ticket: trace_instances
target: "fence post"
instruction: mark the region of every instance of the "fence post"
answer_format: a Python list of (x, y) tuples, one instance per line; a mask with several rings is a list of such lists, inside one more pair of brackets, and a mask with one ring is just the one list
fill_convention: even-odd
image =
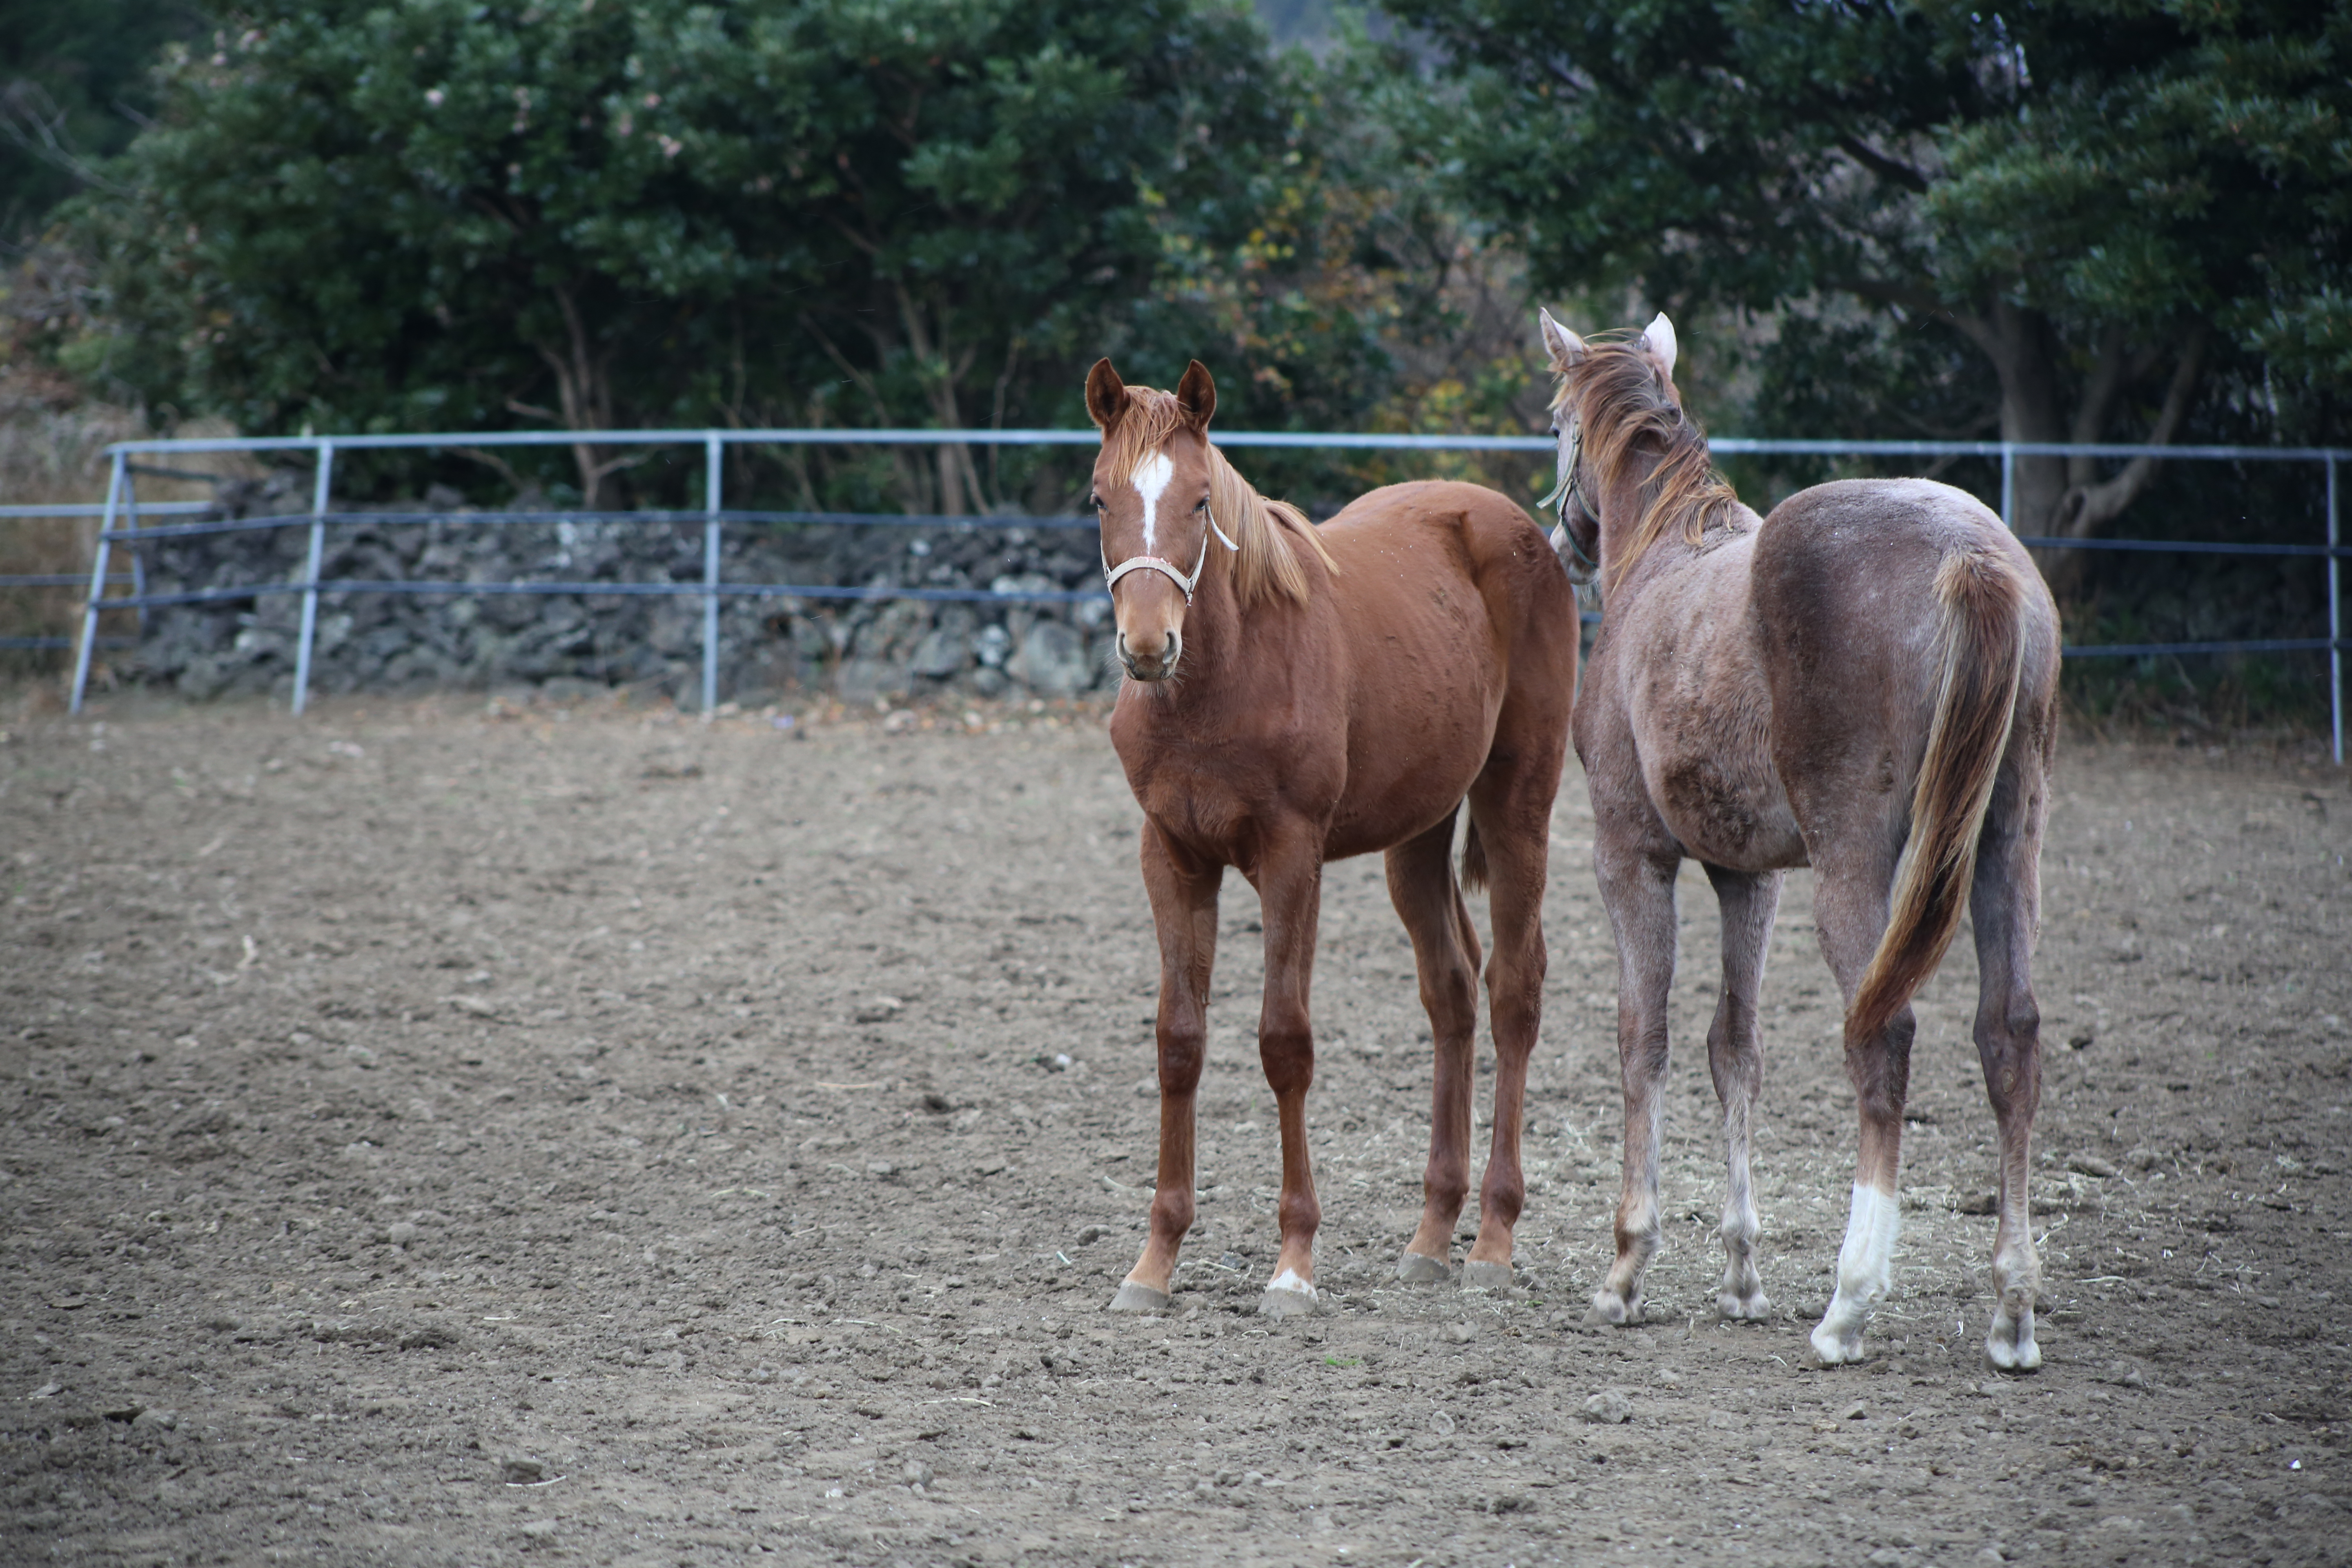
[(2328, 607), (2331, 682), (2331, 703), (2334, 762), (2340, 767), (2345, 762), (2345, 709), (2343, 681), (2343, 640), (2341, 558), (2336, 552), (2341, 548), (2338, 470), (2339, 456), (2332, 451), (2326, 460), (2326, 488), (2328, 563)]
[(2001, 487), (2000, 513), (2003, 523), (2013, 533), (2015, 530), (2013, 503), (2015, 455), (2011, 444), (2005, 439), (2001, 444)]
[[(135, 534), (140, 528), (135, 472), (126, 468), (123, 500), (125, 531)], [(143, 599), (147, 590), (144, 564), (144, 549), (134, 541), (130, 546), (133, 597)], [(142, 636), (148, 622), (147, 606), (142, 603), (134, 607), (138, 626)]]
[(114, 453), (101, 528), (94, 551), (90, 582), (85, 604), (82, 634), (76, 658), (69, 709), (74, 715), (81, 712), (97, 637), (98, 622), (109, 563), (111, 534), (121, 497), (127, 477), (127, 455), (119, 450)]
[(290, 710), (299, 717), (305, 711), (314, 651), (320, 574), (321, 569), (325, 525), (322, 520), (328, 509), (335, 444), (331, 439), (322, 441), (317, 449), (312, 519), (310, 526), (298, 648), (298, 662)]
[(703, 659), (700, 710), (706, 720), (714, 714), (717, 705), (719, 646), (719, 584), (722, 524), (720, 520), (723, 445), (718, 434), (706, 434), (706, 518), (705, 530)]

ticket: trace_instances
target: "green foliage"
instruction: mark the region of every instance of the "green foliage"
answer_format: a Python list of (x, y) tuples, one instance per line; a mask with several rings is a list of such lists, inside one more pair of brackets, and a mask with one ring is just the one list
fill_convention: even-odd
[[(2061, 0), (1998, 10), (1956, 0), (1392, 0), (1437, 60), (1425, 110), (1467, 205), (1526, 238), (1538, 283), (1635, 320), (1660, 305), (1685, 316), (1688, 391), (1718, 426), (1762, 435), (2006, 437), (2027, 441), (2343, 441), (2352, 382), (2352, 5), (2280, 0)], [(2314, 540), (2321, 514), (2309, 473), (2037, 458), (2016, 464), (2016, 520), (2022, 531), (2090, 537), (2137, 503), (2130, 531), (2158, 537)], [(2084, 641), (2309, 636), (2325, 625), (2311, 563), (2053, 552), (2046, 566)], [(2310, 661), (2288, 658), (2217, 668), (2219, 701), (2284, 713)], [(2163, 683), (2157, 670), (2084, 664), (2068, 677), (2085, 701), (2119, 712)], [(1726, 465), (1758, 501), (1864, 463), (1746, 460)], [(1962, 460), (1938, 471), (1994, 500), (1998, 468)]]
[[(2147, 431), (2200, 322), (2218, 329), (2223, 374), (2273, 374), (2274, 391), (2304, 399), (2294, 417), (2321, 422), (2351, 383), (2352, 12), (2284, 0), (2063, 0), (2011, 13), (1947, 0), (1857, 0), (1795, 7), (1780, 0), (1664, 0), (1633, 7), (1594, 0), (1400, 0), (1392, 8), (1436, 41), (1461, 97), (1447, 144), (1469, 202), (1527, 235), (1541, 283), (1572, 289), (1638, 287), (1664, 305), (1786, 313), (1766, 352), (1819, 363), (1828, 339), (1853, 337), (1835, 302), (1853, 300), (1908, 332), (1932, 321), (1958, 331), (1982, 355), (1983, 420), (2021, 439), (2109, 438)], [(1914, 421), (1942, 426), (1952, 416), (1948, 339), (1899, 375), (1882, 361), (1860, 378), (1860, 412), (1877, 392), (1926, 394)]]
[[(1204, 0), (1101, 7), (1045, 0), (774, 0), (720, 7), (670, 0), (554, 5), (423, 0), (398, 7), (261, 0), (213, 55), (181, 52), (163, 67), (164, 117), (117, 166), (129, 195), (84, 198), (81, 233), (101, 257), (111, 330), (76, 345), (75, 364), (185, 410), (222, 413), (246, 429), (481, 428), (534, 420), (579, 428), (618, 424), (1071, 422), (1084, 363), (1161, 266), (1170, 221), (1211, 247), (1248, 230), (1236, 194), (1291, 149), (1288, 82), (1245, 13)], [(967, 456), (919, 467), (877, 456), (845, 465), (912, 505), (961, 510), (997, 499)], [(592, 493), (619, 458), (581, 453), (578, 485)]]

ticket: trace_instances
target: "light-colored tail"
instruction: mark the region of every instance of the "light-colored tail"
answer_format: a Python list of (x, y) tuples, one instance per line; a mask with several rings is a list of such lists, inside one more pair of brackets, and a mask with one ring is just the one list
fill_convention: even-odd
[(1989, 552), (1962, 549), (1945, 557), (1934, 579), (1942, 668), (1923, 763), (1916, 785), (1908, 837), (1896, 876), (1890, 921), (1848, 1010), (1845, 1037), (1850, 1045), (1871, 1038), (1882, 1030), (1938, 964), (1957, 931), (1970, 888), (1979, 836), (2011, 729), (2024, 657), (2021, 608), (2025, 585), (2009, 561)]

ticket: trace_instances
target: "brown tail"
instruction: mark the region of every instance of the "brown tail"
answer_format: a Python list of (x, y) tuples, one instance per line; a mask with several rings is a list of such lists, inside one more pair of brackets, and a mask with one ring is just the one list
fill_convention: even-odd
[(1482, 838), (1474, 815), (1468, 823), (1463, 846), (1460, 879), (1465, 889), (1475, 891), (1484, 888), (1488, 880), (1489, 869)]
[(1915, 788), (1909, 832), (1894, 890), (1890, 921), (1847, 1013), (1846, 1039), (1858, 1042), (1877, 1036), (1939, 963), (1957, 931), (1971, 883), (1979, 835), (2011, 732), (2025, 652), (2020, 619), (2023, 585), (2012, 566), (1997, 554), (1963, 550), (1946, 556), (1934, 580), (1943, 664), (1923, 763)]

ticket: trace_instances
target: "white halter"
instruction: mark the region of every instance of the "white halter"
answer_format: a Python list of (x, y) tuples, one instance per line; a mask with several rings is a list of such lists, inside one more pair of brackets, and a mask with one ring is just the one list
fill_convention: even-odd
[[(1159, 571), (1175, 582), (1184, 595), (1189, 607), (1193, 599), (1197, 584), (1205, 563), (1208, 540), (1205, 536), (1192, 573), (1188, 575), (1173, 563), (1155, 555), (1139, 555), (1129, 558), (1114, 568), (1108, 563), (1107, 553), (1098, 550), (1103, 564), (1107, 590), (1114, 587), (1120, 578), (1136, 570), (1147, 569)], [(1237, 546), (1218, 525), (1212, 511), (1209, 521), (1210, 529), (1229, 551), (1237, 552)]]

